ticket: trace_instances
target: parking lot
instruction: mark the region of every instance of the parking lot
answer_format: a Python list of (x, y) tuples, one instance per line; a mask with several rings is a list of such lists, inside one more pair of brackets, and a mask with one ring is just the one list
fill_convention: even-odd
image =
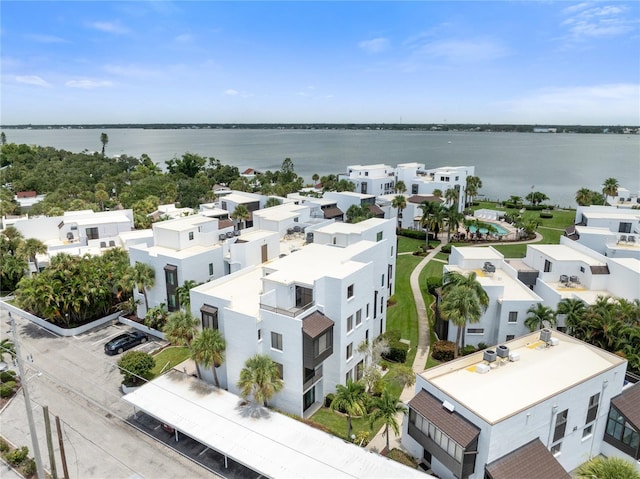
[[(61, 421), (66, 454), (71, 478), (102, 477), (137, 477), (141, 478), (186, 477), (192, 478), (211, 477), (215, 475), (127, 422), (134, 414), (132, 406), (122, 400), (120, 388), (122, 376), (116, 365), (121, 355), (108, 356), (104, 351), (104, 344), (116, 336), (131, 329), (117, 322), (75, 337), (62, 338), (18, 316), (14, 315), (25, 372), (24, 380), (28, 385), (39, 447), (45, 468), (49, 469), (44, 421), (42, 407), (47, 405), (52, 416), (58, 416)], [(2, 435), (18, 446), (26, 445), (32, 451), (23, 393), (19, 392), (1, 413)], [(132, 349), (151, 352), (163, 346), (165, 342), (152, 338), (148, 342)], [(7, 312), (1, 309), (0, 318), (3, 338), (11, 338)], [(54, 429), (54, 445), (57, 469), (61, 470), (59, 448)]]

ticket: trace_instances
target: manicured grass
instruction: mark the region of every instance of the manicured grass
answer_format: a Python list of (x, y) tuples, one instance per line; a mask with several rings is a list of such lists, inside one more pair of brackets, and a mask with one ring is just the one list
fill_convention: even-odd
[(391, 459), (401, 463), (409, 467), (417, 468), (417, 463), (414, 458), (410, 456), (402, 450), (398, 449), (393, 449), (387, 453), (387, 458)]
[[(323, 425), (329, 429), (331, 433), (346, 440), (351, 440), (347, 438), (347, 417), (328, 408), (322, 407), (309, 419)], [(360, 417), (356, 418), (352, 418), (352, 434), (356, 435), (361, 431), (366, 431), (370, 440), (374, 437), (382, 425), (382, 419), (375, 422), (373, 428), (369, 427), (368, 417)]]
[(154, 377), (172, 368), (189, 358), (190, 353), (188, 347), (169, 347), (164, 349), (156, 355), (153, 356), (156, 362), (155, 366), (152, 371)]
[(402, 236), (398, 236), (398, 253), (409, 252), (415, 252), (420, 246), (425, 244), (424, 240), (420, 240), (406, 237)]
[(401, 334), (401, 338), (409, 340), (411, 344), (411, 349), (408, 355), (407, 364), (412, 364), (418, 342), (418, 321), (415, 303), (410, 285), (410, 274), (422, 258), (411, 255), (397, 256), (396, 265), (395, 292), (394, 297), (395, 304), (391, 305), (387, 310), (387, 330), (398, 330)]
[(510, 245), (506, 244), (504, 245), (494, 245), (493, 247), (507, 258), (524, 258), (526, 254), (527, 246), (526, 244), (514, 244)]

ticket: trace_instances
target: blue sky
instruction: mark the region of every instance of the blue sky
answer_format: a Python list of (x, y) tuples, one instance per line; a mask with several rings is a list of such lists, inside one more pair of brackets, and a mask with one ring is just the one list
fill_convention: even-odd
[(2, 0), (1, 5), (1, 124), (18, 124), (203, 122), (208, 123), (298, 122), (370, 123), (500, 123), (640, 125), (640, 1), (587, 2), (505, 1), (316, 2), (92, 1), (39, 2)]

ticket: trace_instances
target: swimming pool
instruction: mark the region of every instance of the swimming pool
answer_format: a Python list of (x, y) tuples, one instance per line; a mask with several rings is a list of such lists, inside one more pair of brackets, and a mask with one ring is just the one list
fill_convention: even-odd
[[(509, 234), (509, 231), (508, 231), (501, 226), (495, 223), (485, 223), (490, 224), (497, 230), (492, 234), (495, 234), (499, 236), (505, 236)], [(484, 234), (488, 233), (488, 229), (480, 227), (482, 228), (479, 229), (480, 234)], [(470, 226), (469, 231), (472, 233), (476, 233), (477, 228), (474, 226)]]

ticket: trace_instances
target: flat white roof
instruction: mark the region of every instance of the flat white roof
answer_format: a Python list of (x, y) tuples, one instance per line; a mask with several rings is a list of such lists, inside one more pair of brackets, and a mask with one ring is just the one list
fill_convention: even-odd
[(477, 260), (494, 260), (498, 261), (503, 259), (505, 257), (498, 251), (492, 247), (473, 247), (469, 246), (465, 247), (454, 246), (455, 249), (462, 255), (464, 259)]
[(494, 286), (502, 287), (501, 299), (506, 300), (522, 300), (541, 301), (540, 297), (520, 281), (512, 277), (504, 270), (500, 268), (498, 264), (494, 273), (487, 273), (479, 269), (469, 270), (460, 268), (454, 265), (448, 266), (447, 270), (452, 272), (456, 271), (462, 274), (465, 274), (471, 271), (476, 272), (477, 280), (483, 287)]
[(259, 301), (262, 288), (262, 265), (258, 265), (242, 269), (232, 275), (213, 280), (196, 287), (196, 291), (229, 301), (229, 309), (258, 318), (259, 314)]
[(263, 209), (253, 212), (253, 216), (262, 218), (273, 221), (281, 221), (299, 216), (301, 211), (309, 210), (309, 206), (297, 205), (293, 203), (286, 203), (281, 205)]
[(251, 196), (247, 196), (237, 193), (231, 193), (220, 198), (223, 201), (229, 201), (237, 204), (241, 204), (246, 203), (260, 201), (256, 198)]
[(422, 377), (455, 400), (489, 423), (494, 424), (557, 394), (594, 376), (624, 363), (624, 359), (554, 330), (551, 335), (559, 340), (559, 345), (547, 347), (545, 343), (539, 340), (539, 331), (505, 343), (510, 352), (516, 352), (521, 356), (518, 361), (511, 362), (507, 361), (501, 366), (494, 362), (489, 372), (483, 374), (475, 371), (478, 364), (483, 364), (483, 351), (475, 353), (427, 370), (421, 373)]
[(83, 218), (73, 219), (73, 217), (69, 218), (65, 218), (65, 223), (68, 224), (76, 223), (79, 226), (84, 226), (97, 224), (120, 223), (131, 223), (130, 219), (124, 215), (119, 215), (101, 216), (95, 215), (97, 216), (92, 216)]
[(154, 228), (176, 231), (184, 231), (192, 228), (198, 225), (215, 221), (215, 219), (197, 214), (178, 218), (155, 223), (153, 225)]
[(214, 243), (206, 246), (202, 245), (195, 245), (182, 249), (178, 250), (161, 246), (146, 246), (145, 244), (133, 245), (129, 248), (142, 250), (148, 252), (150, 257), (156, 257), (159, 255), (177, 259), (185, 259), (193, 256), (212, 251), (221, 247), (220, 243)]
[(558, 245), (559, 244), (547, 245), (539, 245), (529, 244), (528, 248), (539, 251), (550, 258), (556, 261), (581, 261), (590, 266), (604, 266), (606, 262), (593, 257), (564, 244)]
[(582, 210), (582, 215), (589, 219), (614, 220), (633, 220), (638, 221), (640, 218), (640, 214), (631, 210), (622, 210), (614, 208), (609, 211), (598, 211)]
[(280, 478), (426, 478), (433, 477), (411, 468), (316, 429), (294, 419), (251, 403), (243, 407), (239, 397), (177, 371), (170, 371), (124, 397), (125, 401), (187, 435), (267, 477)]
[(366, 220), (356, 223), (334, 222), (318, 228), (316, 231), (329, 234), (338, 233), (348, 234), (355, 233), (362, 233), (362, 232), (383, 224), (390, 220), (388, 220), (377, 218), (370, 218)]

